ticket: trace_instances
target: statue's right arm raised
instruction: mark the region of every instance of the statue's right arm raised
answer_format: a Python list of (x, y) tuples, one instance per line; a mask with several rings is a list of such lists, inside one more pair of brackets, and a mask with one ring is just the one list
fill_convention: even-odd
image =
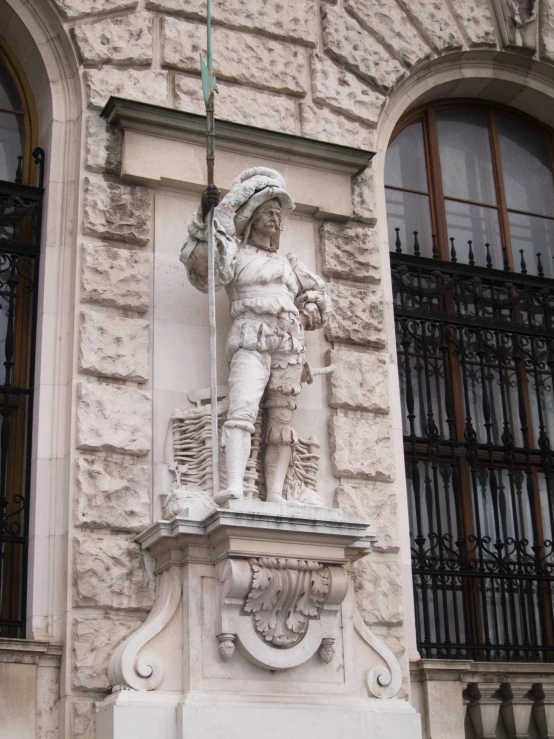
[[(219, 190), (215, 186), (211, 185), (202, 193), (201, 204), (188, 227), (188, 236), (181, 251), (180, 260), (186, 267), (189, 280), (194, 287), (204, 293), (208, 293), (208, 259), (207, 226), (206, 219), (209, 212), (212, 208), (217, 209), (220, 198)], [(233, 279), (237, 248), (237, 241), (220, 228), (215, 219), (215, 286), (217, 291)]]

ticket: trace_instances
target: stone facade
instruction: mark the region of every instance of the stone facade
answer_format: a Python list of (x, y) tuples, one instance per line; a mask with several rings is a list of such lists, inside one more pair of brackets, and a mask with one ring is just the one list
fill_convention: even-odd
[[(192, 302), (187, 315), (162, 279), (155, 280), (156, 263), (170, 275), (183, 235), (162, 230), (171, 197), (177, 202), (176, 230), (196, 206), (201, 179), (165, 180), (156, 192), (124, 174), (123, 131), (107, 125), (98, 113), (111, 95), (202, 115), (199, 55), (205, 48), (204, 0), (41, 0), (31, 4), (0, 0), (0, 14), (18, 16), (48, 60), (65, 57), (49, 80), (57, 96), (69, 95), (70, 79), (79, 78), (83, 88), (67, 104), (65, 145), (56, 126), (63, 118), (56, 108), (49, 128), (32, 53), (20, 53), (39, 107), (40, 126), (49, 158), (46, 269), (57, 278), (44, 283), (44, 342), (50, 323), (59, 331), (45, 350), (55, 352), (56, 378), (40, 368), (36, 421), (39, 457), (46, 446), (58, 455), (31, 494), (51, 485), (59, 494), (51, 508), (64, 521), (35, 537), (33, 590), (29, 635), (65, 643), (67, 684), (65, 724), (78, 739), (94, 737), (93, 700), (108, 691), (107, 662), (118, 643), (137, 629), (153, 601), (151, 573), (132, 537), (161, 515), (156, 500), (169, 476), (163, 454), (167, 426), (153, 430), (153, 405), (171, 418), (193, 348), (206, 353), (207, 336), (197, 315), (206, 306)], [(410, 587), (405, 483), (400, 476), (402, 451), (392, 337), (392, 312), (387, 260), (383, 257), (384, 225), (382, 158), (395, 123), (408, 107), (436, 96), (478, 96), (512, 104), (544, 119), (552, 105), (551, 81), (554, 56), (554, 14), (550, 3), (542, 1), (536, 31), (537, 51), (518, 42), (505, 47), (498, 12), (505, 0), (442, 2), (431, 0), (214, 0), (214, 53), (219, 92), (216, 102), (218, 118), (265, 129), (378, 152), (373, 164), (352, 178), (351, 208), (337, 212), (306, 201), (299, 210), (298, 225), (313, 234), (317, 248), (309, 256), (327, 278), (335, 312), (326, 330), (328, 360), (336, 369), (328, 381), (328, 404), (316, 406), (329, 428), (329, 486), (346, 517), (370, 519), (377, 538), (374, 554), (356, 566), (355, 589), (362, 616), (403, 660), (407, 695), (407, 657), (415, 655)], [(165, 332), (179, 322), (188, 329), (186, 351), (172, 345)], [(192, 369), (186, 390), (207, 386), (207, 364)], [(1, 18), (0, 31), (16, 49), (19, 32)], [(236, 169), (217, 171), (228, 187), (244, 161), (234, 152)], [(56, 271), (51, 256), (63, 243), (67, 248)], [(52, 551), (69, 551), (67, 563), (40, 542), (55, 541)], [(49, 579), (39, 568), (41, 557), (57, 575)], [(44, 25), (32, 27), (30, 5)], [(36, 527), (49, 519), (39, 506)], [(258, 156), (276, 166), (269, 151)], [(191, 172), (202, 158), (199, 146)]]

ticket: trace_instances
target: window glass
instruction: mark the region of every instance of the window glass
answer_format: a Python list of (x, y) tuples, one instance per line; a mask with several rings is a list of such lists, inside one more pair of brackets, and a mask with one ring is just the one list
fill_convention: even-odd
[(444, 195), (457, 198), (495, 205), (496, 198), (487, 114), (483, 110), (457, 107), (452, 109), (436, 111), (436, 116), (443, 187)]
[(23, 116), (7, 113), (0, 112), (0, 180), (14, 181), (18, 166), (18, 156), (22, 155), (24, 150), (24, 125)]
[(537, 214), (554, 216), (554, 187), (548, 135), (537, 126), (526, 124), (520, 119), (499, 111), (496, 116), (503, 174), (508, 208), (526, 211)]
[(395, 229), (399, 228), (398, 237), (400, 237), (402, 253), (414, 254), (414, 231), (418, 231), (418, 238), (421, 256), (432, 257), (432, 241), (431, 237), (432, 231), (429, 202), (429, 196), (387, 188), (386, 192), (389, 247), (392, 252), (396, 249), (397, 233)]
[(404, 129), (394, 140), (388, 148), (385, 164), (385, 185), (426, 192), (428, 191), (428, 184), (426, 168), (426, 160), (422, 125), (421, 121), (416, 121)]
[(6, 110), (13, 110), (22, 111), (22, 104), (20, 98), (7, 70), (0, 60), (0, 108)]
[(514, 266), (515, 272), (521, 272), (521, 251), (523, 251), (523, 256), (528, 274), (538, 275), (538, 262), (537, 253), (541, 254), (541, 261), (544, 275), (550, 278), (554, 277), (553, 267), (554, 245), (554, 221), (549, 219), (531, 216), (524, 214), (510, 212), (508, 216), (509, 220)]
[(494, 268), (502, 269), (503, 264), (502, 259), (501, 240), (498, 216), (498, 211), (494, 208), (490, 208), (446, 199), (445, 206), (448, 231), (449, 238), (454, 238), (454, 244), (459, 262), (466, 263), (470, 262), (468, 241), (471, 240), (475, 264), (483, 267), (487, 267), (485, 243), (489, 243), (489, 249)]

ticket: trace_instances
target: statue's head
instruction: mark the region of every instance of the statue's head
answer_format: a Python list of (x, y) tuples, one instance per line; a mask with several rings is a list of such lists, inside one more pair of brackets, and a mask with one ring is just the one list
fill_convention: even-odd
[(245, 171), (235, 179), (230, 190), (215, 209), (215, 215), (218, 226), (244, 242), (252, 239), (251, 234), (258, 229), (258, 236), (263, 235), (262, 243), (266, 244), (269, 236), (272, 250), (278, 249), (282, 221), (285, 215), (294, 209), (294, 201), (286, 189), (285, 181), (277, 171), (264, 167), (255, 167)]
[(249, 222), (246, 227), (243, 238), (245, 243), (249, 241), (259, 245), (265, 244), (269, 238), (272, 250), (279, 249), (279, 240), (282, 227), (282, 209), (281, 202), (276, 198), (272, 198), (256, 208)]

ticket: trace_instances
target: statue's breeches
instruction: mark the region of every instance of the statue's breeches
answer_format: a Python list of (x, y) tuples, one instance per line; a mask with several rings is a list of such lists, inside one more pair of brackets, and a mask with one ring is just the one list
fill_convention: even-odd
[(268, 352), (261, 352), (239, 348), (234, 354), (231, 361), (229, 379), (229, 408), (225, 428), (241, 428), (253, 433), (261, 399), (267, 386), (267, 392), (265, 406), (267, 410), (267, 442), (274, 444), (290, 444), (294, 442), (295, 436), (291, 425), (294, 412), (297, 406), (296, 398), (301, 389), (301, 379), (303, 368), (302, 362), (272, 367), (272, 355)]

